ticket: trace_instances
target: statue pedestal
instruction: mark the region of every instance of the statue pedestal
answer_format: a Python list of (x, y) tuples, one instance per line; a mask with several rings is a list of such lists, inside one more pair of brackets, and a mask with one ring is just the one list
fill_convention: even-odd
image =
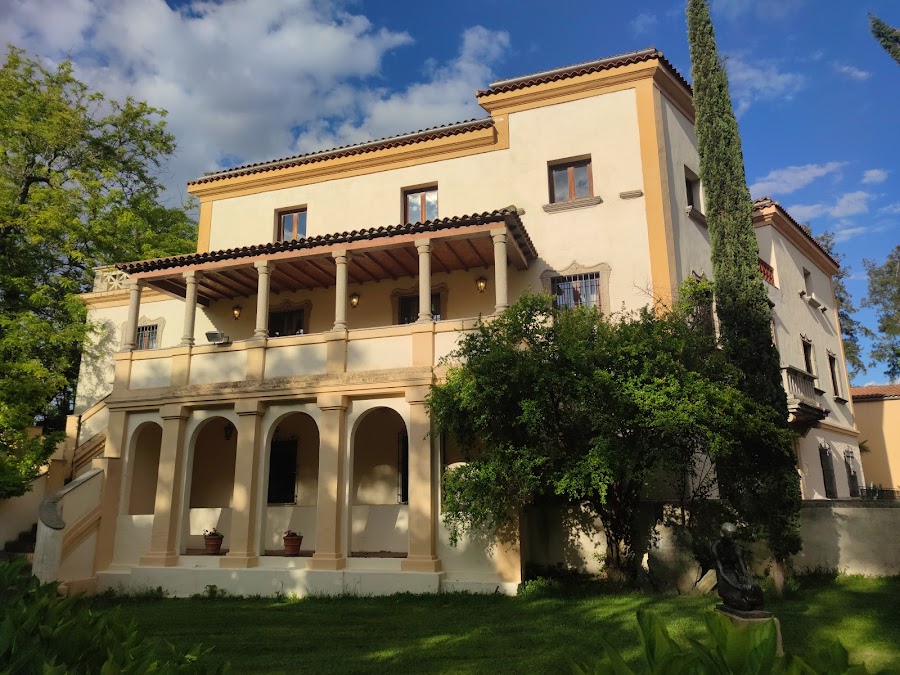
[(733, 609), (722, 604), (717, 604), (715, 610), (728, 617), (735, 626), (740, 627), (748, 626), (769, 621), (774, 621), (776, 631), (777, 645), (777, 656), (782, 657), (784, 655), (781, 630), (779, 620), (770, 612), (760, 610), (748, 611)]

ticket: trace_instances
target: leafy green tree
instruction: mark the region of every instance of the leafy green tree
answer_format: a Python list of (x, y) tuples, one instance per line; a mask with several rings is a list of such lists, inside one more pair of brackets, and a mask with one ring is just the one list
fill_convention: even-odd
[(868, 275), (868, 296), (862, 301), (863, 306), (874, 308), (878, 319), (878, 331), (875, 335), (870, 353), (873, 359), (873, 365), (878, 362), (884, 363), (886, 367), (884, 372), (893, 382), (900, 378), (900, 244), (890, 252), (882, 266), (871, 260), (863, 260)]
[(869, 15), (871, 33), (890, 56), (900, 65), (900, 29), (892, 27), (871, 13)]
[(522, 506), (547, 495), (588, 509), (592, 516), (600, 516), (607, 540), (606, 565), (629, 576), (635, 573), (641, 547), (649, 533), (642, 529), (639, 507), (650, 482), (660, 475), (673, 477), (676, 483), (693, 479), (698, 455), (714, 461), (729, 455), (751, 436), (767, 442), (780, 442), (785, 431), (759, 411), (760, 406), (735, 388), (740, 373), (726, 363), (709, 330), (698, 330), (698, 313), (690, 302), (657, 314), (649, 308), (609, 320), (593, 309), (554, 309), (551, 297), (524, 295), (501, 316), (465, 336), (453, 355), (445, 382), (432, 388), (429, 405), (436, 432), (446, 432), (461, 448), (468, 462), (445, 472), (443, 517), (454, 541), (467, 529), (499, 531), (514, 524)]
[(833, 287), (840, 325), (845, 358), (851, 379), (858, 374), (866, 372), (866, 367), (861, 354), (860, 337), (871, 337), (872, 333), (855, 318), (856, 308), (845, 281), (851, 275), (851, 268), (843, 264), (844, 256), (836, 252), (833, 232), (825, 232), (815, 238), (841, 266), (839, 270), (832, 278)]
[[(17, 490), (7, 487), (0, 498), (27, 489), (27, 480), (52, 449), (72, 405), (81, 348), (90, 329), (77, 294), (91, 288), (93, 266), (191, 251), (196, 227), (183, 208), (167, 208), (160, 203), (164, 187), (158, 174), (175, 148), (174, 139), (165, 129), (164, 112), (128, 98), (125, 102), (111, 101), (75, 78), (68, 60), (50, 70), (18, 48), (10, 47), (0, 71), (0, 463), (5, 476), (20, 474), (25, 482)], [(26, 429), (37, 422), (48, 432), (43, 439), (30, 437)]]
[[(687, 11), (700, 170), (706, 196), (717, 312), (723, 348), (729, 361), (742, 373), (739, 389), (769, 411), (770, 423), (787, 425), (787, 402), (781, 379), (779, 355), (771, 337), (771, 311), (764, 283), (758, 269), (758, 246), (752, 221), (752, 204), (746, 183), (740, 136), (729, 92), (727, 75), (718, 53), (707, 0), (690, 0)], [(748, 523), (761, 531), (778, 560), (800, 549), (799, 512), (801, 499), (793, 446), (787, 434), (766, 439), (751, 439), (747, 447), (718, 464), (721, 491)]]

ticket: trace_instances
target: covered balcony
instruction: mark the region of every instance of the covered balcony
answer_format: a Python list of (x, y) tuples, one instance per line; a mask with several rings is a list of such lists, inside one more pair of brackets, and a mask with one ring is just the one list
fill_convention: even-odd
[[(521, 221), (522, 212), (512, 206), (492, 212), (389, 227), (374, 228), (234, 249), (122, 264), (116, 267), (129, 276), (129, 308), (122, 351), (116, 354), (115, 389), (148, 389), (421, 367), (432, 368), (456, 344), (460, 331), (471, 330), (478, 315), (501, 313), (509, 304), (508, 267), (524, 271), (538, 255)], [(184, 301), (183, 331), (179, 346), (150, 350), (140, 334), (141, 294), (145, 287)], [(198, 316), (203, 324), (197, 332)]]

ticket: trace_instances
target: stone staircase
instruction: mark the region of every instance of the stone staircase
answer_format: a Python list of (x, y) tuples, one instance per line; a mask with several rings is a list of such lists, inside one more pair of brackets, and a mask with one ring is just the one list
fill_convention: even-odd
[(28, 530), (20, 533), (15, 540), (6, 542), (0, 552), (0, 561), (5, 561), (20, 557), (24, 557), (29, 563), (28, 570), (30, 573), (30, 566), (33, 561), (35, 548), (37, 529), (37, 524), (35, 524)]

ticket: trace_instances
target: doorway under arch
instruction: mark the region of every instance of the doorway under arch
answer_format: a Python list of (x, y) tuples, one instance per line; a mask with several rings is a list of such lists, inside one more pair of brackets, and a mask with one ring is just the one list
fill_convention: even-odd
[(352, 465), (350, 479), (350, 555), (356, 557), (406, 557), (409, 545), (408, 524), (408, 435), (405, 423), (400, 414), (391, 408), (377, 407), (365, 413), (358, 423), (353, 438)]
[(186, 499), (188, 510), (188, 535), (185, 539), (184, 546), (187, 553), (199, 552), (203, 547), (203, 531), (217, 528), (224, 536), (222, 550), (226, 553), (229, 542), (232, 500), (234, 484), (238, 431), (228, 418), (216, 416), (205, 421), (196, 434), (193, 447), (189, 487)]
[(263, 555), (283, 555), (283, 534), (289, 529), (302, 535), (301, 556), (310, 556), (315, 549), (319, 459), (319, 431), (315, 421), (310, 415), (300, 411), (288, 413), (277, 421), (268, 448), (268, 471), (263, 483), (265, 487), (265, 512), (263, 528)]

